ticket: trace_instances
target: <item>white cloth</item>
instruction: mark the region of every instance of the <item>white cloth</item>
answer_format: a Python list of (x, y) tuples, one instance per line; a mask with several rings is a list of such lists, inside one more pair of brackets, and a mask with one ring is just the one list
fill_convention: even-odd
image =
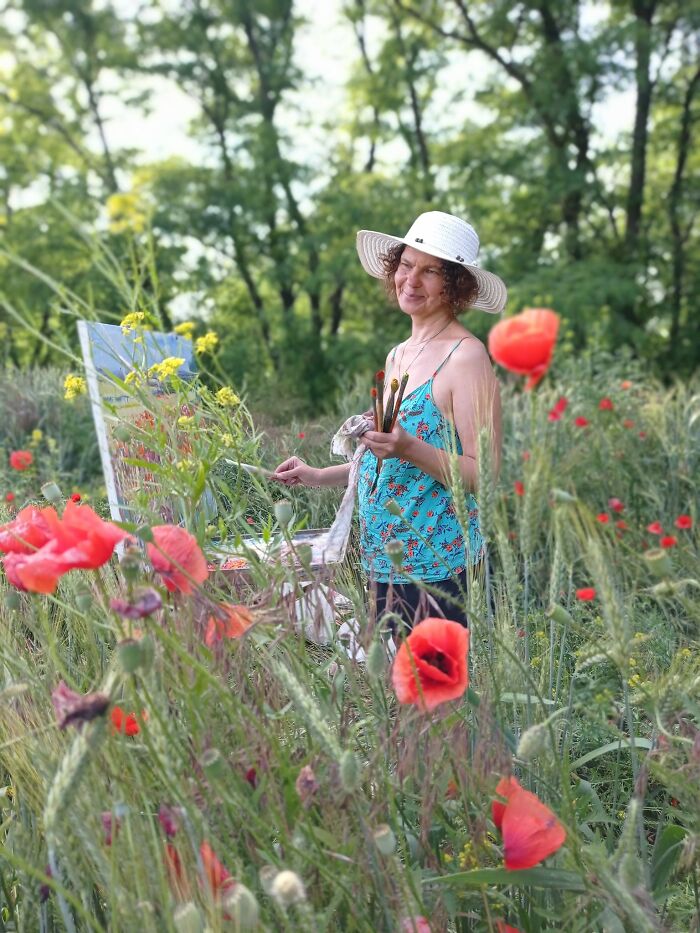
[(337, 512), (335, 520), (324, 539), (322, 552), (324, 563), (338, 563), (344, 558), (350, 533), (356, 492), (358, 483), (360, 462), (368, 447), (360, 441), (353, 452), (353, 442), (360, 439), (365, 432), (374, 428), (374, 420), (362, 415), (354, 415), (347, 419), (332, 438), (331, 445), (331, 454), (344, 456), (351, 461), (351, 466), (347, 488)]

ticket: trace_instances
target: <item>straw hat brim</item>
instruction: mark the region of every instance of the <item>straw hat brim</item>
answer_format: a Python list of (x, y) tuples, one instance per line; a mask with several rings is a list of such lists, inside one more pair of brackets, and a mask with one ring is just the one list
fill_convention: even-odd
[[(371, 276), (382, 279), (386, 276), (381, 258), (392, 247), (399, 244), (409, 245), (415, 247), (415, 243), (410, 243), (405, 239), (374, 231), (360, 230), (357, 234), (356, 244), (359, 257), (364, 270)], [(502, 312), (507, 301), (507, 288), (499, 277), (468, 262), (455, 263), (469, 269), (477, 281), (479, 292), (469, 308), (479, 309), (494, 314)], [(456, 262), (454, 256), (450, 256), (435, 248), (421, 244), (420, 251), (447, 261)]]

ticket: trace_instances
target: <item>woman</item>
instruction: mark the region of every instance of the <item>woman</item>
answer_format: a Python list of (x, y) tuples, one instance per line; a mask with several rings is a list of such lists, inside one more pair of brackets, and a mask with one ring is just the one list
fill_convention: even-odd
[[(385, 385), (407, 373), (408, 379), (396, 426), (389, 432), (369, 430), (361, 438), (369, 449), (362, 459), (358, 489), (362, 566), (376, 592), (378, 617), (386, 610), (394, 611), (410, 625), (424, 614), (440, 613), (467, 625), (463, 596), (468, 566), (476, 566), (484, 559), (484, 542), (479, 529), (478, 509), (473, 495), (478, 479), (477, 450), (479, 429), (485, 425), (491, 434), (495, 470), (499, 466), (501, 438), (500, 396), (493, 369), (484, 346), (457, 319), (458, 312), (472, 307), (499, 314), (508, 296), (503, 281), (475, 265), (480, 241), (471, 225), (450, 214), (434, 211), (419, 215), (404, 238), (363, 230), (357, 234), (357, 249), (365, 272), (384, 281), (389, 295), (411, 322), (411, 336), (387, 354)], [(316, 469), (295, 456), (278, 465), (273, 478), (287, 485), (327, 486), (348, 484), (349, 464)], [(395, 539), (403, 548), (402, 565), (396, 570), (384, 546)], [(460, 478), (465, 490), (464, 508), (456, 508), (451, 493)], [(459, 476), (452, 476), (448, 451), (452, 449)], [(468, 538), (463, 532), (457, 513), (468, 520)], [(375, 487), (378, 459), (382, 464)]]

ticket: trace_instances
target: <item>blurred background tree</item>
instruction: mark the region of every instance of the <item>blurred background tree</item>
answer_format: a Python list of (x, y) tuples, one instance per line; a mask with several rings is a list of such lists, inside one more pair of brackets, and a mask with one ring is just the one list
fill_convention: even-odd
[[(280, 418), (329, 406), (352, 382), (382, 365), (386, 348), (403, 336), (404, 323), (356, 261), (353, 233), (361, 227), (402, 233), (421, 209), (448, 209), (469, 218), (482, 236), (482, 263), (502, 275), (510, 289), (509, 310), (544, 303), (564, 315), (571, 351), (579, 354), (588, 342), (610, 349), (627, 344), (661, 376), (687, 375), (698, 366), (700, 319), (692, 311), (700, 275), (698, 151), (700, 7), (678, 0), (617, 0), (605, 5), (572, 0), (343, 0), (336, 9), (355, 52), (340, 106), (317, 132), (309, 64), (297, 53), (304, 22), (298, 0), (188, 0), (179, 4), (141, 4), (87, 0), (7, 0), (0, 40), (0, 317), (6, 361), (20, 367), (57, 362), (57, 351), (41, 337), (63, 346), (75, 343), (68, 291), (103, 321), (145, 305), (166, 327), (184, 315), (220, 332), (220, 365), (253, 403)], [(189, 131), (199, 157), (180, 154), (149, 163), (139, 140), (113, 131), (118, 113), (142, 114), (143, 136), (149, 133), (149, 113), (157, 104), (154, 80), (176, 88), (196, 109)], [(482, 337), (493, 320), (473, 312), (465, 323)], [(620, 128), (604, 127), (606, 112), (630, 108)], [(33, 331), (16, 326), (18, 316), (30, 322)]]

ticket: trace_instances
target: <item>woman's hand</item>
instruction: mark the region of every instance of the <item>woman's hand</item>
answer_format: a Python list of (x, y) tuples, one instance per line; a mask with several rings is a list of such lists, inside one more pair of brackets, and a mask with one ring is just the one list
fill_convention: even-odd
[(381, 460), (392, 458), (410, 459), (409, 454), (413, 436), (404, 430), (398, 423), (391, 432), (383, 432), (369, 431), (362, 435), (361, 439), (377, 458)]
[(301, 459), (295, 456), (292, 456), (276, 467), (270, 479), (278, 482), (284, 485), (291, 486), (303, 485), (304, 486), (315, 486), (320, 484), (318, 478), (319, 470), (310, 466)]

